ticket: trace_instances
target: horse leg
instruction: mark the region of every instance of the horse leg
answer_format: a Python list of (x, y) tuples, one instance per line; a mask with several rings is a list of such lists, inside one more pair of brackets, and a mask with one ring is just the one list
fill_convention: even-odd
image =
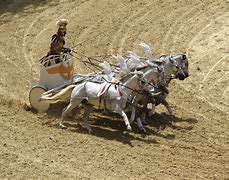
[(152, 108), (149, 113), (149, 116), (151, 116), (156, 113), (156, 107), (155, 103), (152, 103)]
[[(139, 120), (137, 118), (138, 127), (140, 125), (141, 125), (140, 128), (140, 132), (144, 133), (148, 133), (147, 132), (143, 125), (147, 125), (148, 124), (145, 119), (146, 119), (147, 108), (147, 104), (146, 102), (143, 106), (143, 111), (141, 111), (140, 118)], [(141, 122), (141, 124), (138, 122), (139, 121)]]
[(74, 116), (72, 111), (71, 110), (68, 114), (68, 118), (73, 118)]
[(164, 105), (171, 116), (175, 116), (175, 113), (172, 109), (168, 102), (164, 99), (161, 103)]
[(59, 127), (63, 128), (67, 128), (65, 127), (67, 126), (63, 125), (63, 121), (66, 116), (67, 116), (69, 112), (73, 110), (81, 101), (81, 98), (80, 100), (78, 99), (71, 99), (70, 103), (69, 104), (64, 110), (62, 113), (60, 120)]
[(93, 130), (89, 127), (88, 122), (89, 116), (92, 110), (92, 105), (88, 104), (83, 104), (84, 109), (83, 120), (83, 127), (87, 129), (90, 134), (92, 131)]
[(131, 112), (130, 123), (132, 123), (135, 119), (135, 112), (136, 110), (134, 105), (133, 104), (131, 108)]
[(132, 130), (132, 126), (131, 128), (129, 120), (126, 114), (123, 110), (122, 101), (118, 100), (118, 101), (116, 100), (114, 100), (110, 102), (111, 107), (111, 111), (112, 110), (121, 115), (122, 116), (124, 121), (127, 128), (127, 130), (131, 131)]
[(116, 112), (122, 116), (128, 131), (131, 131), (132, 129), (132, 128), (129, 121), (127, 116), (125, 112), (121, 109), (117, 110)]
[(141, 121), (140, 117), (136, 117), (138, 118), (136, 119), (138, 127), (140, 131), (146, 133), (146, 131)]
[(145, 125), (149, 124), (146, 122), (146, 112), (145, 111), (147, 107), (148, 106), (144, 106), (144, 110), (141, 114), (141, 120), (144, 125)]
[(127, 116), (123, 110), (121, 110), (120, 112), (119, 110), (119, 114), (123, 117), (123, 119), (127, 128), (127, 130), (131, 131), (132, 129), (132, 128), (129, 121)]

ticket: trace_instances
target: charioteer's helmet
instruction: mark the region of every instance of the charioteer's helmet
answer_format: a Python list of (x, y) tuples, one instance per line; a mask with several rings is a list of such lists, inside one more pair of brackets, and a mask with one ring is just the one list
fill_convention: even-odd
[(61, 19), (59, 20), (58, 20), (56, 24), (58, 29), (58, 34), (62, 36), (65, 36), (66, 34), (67, 28), (66, 27), (68, 23), (68, 20), (66, 19)]

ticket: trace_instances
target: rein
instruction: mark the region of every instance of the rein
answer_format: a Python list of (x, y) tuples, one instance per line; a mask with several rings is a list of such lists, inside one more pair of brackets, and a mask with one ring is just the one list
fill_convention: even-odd
[(92, 65), (96, 70), (101, 70), (101, 67), (96, 64), (92, 62), (91, 61), (88, 57), (89, 62), (84, 60), (82, 61), (85, 65), (88, 64)]
[(139, 94), (145, 94), (135, 89), (129, 87), (120, 83), (121, 82), (115, 83), (116, 82), (111, 82), (107, 80), (103, 77), (101, 78), (108, 83), (110, 83), (118, 86), (119, 85), (131, 90), (138, 93)]
[[(99, 66), (98, 65), (92, 62), (92, 60), (98, 62), (98, 63), (102, 63), (104, 62), (95, 58), (96, 57), (108, 57), (113, 55), (108, 54), (102, 55), (92, 56), (88, 57), (80, 53), (73, 50), (72, 51), (73, 53), (78, 54), (88, 59), (89, 62), (88, 63), (90, 62), (92, 66), (93, 65), (97, 65), (98, 68)], [(110, 65), (116, 67), (120, 67), (117, 65), (113, 64), (109, 62)], [(80, 59), (79, 57), (78, 59)]]
[[(93, 57), (88, 57), (88, 59), (91, 63), (91, 60), (93, 60), (99, 63), (103, 63), (103, 61), (96, 59)], [(120, 67), (117, 65), (113, 64), (109, 62), (110, 65), (116, 67)], [(98, 55), (97, 57), (99, 57)], [(96, 56), (95, 55), (95, 57), (96, 57)]]

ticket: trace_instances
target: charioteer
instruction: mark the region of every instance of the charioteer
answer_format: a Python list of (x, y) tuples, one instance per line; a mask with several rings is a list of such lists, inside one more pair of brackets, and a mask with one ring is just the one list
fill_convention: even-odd
[[(65, 36), (67, 33), (67, 28), (68, 20), (66, 19), (59, 19), (56, 24), (58, 29), (57, 28), (57, 33), (56, 33), (52, 36), (51, 41), (50, 48), (47, 54), (44, 58), (42, 58), (40, 62), (43, 63), (43, 61), (45, 66), (50, 66), (51, 64), (51, 63), (50, 59), (55, 61), (55, 64), (60, 63), (61, 61), (60, 55), (63, 53), (70, 53), (72, 49), (64, 47), (65, 43)], [(48, 64), (44, 63), (47, 62), (48, 62)], [(49, 58), (49, 61), (45, 61), (48, 60)]]

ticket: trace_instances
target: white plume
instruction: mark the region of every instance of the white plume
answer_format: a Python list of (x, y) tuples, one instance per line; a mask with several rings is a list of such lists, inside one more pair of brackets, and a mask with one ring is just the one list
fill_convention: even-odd
[(116, 55), (118, 56), (113, 56), (118, 62), (120, 69), (120, 71), (123, 71), (121, 73), (125, 74), (129, 73), (129, 70), (127, 66), (125, 58), (118, 54)]
[(105, 74), (108, 75), (112, 72), (112, 69), (110, 65), (107, 61), (103, 61), (105, 62), (99, 64), (100, 67), (102, 67)]
[(137, 67), (146, 65), (143, 63), (145, 62), (142, 62), (137, 54), (133, 52), (129, 51), (127, 52), (129, 52), (130, 60), (130, 66)]
[(66, 19), (61, 19), (57, 21), (56, 24), (57, 27), (64, 26), (66, 26), (68, 24), (68, 20)]
[(156, 60), (156, 59), (153, 55), (151, 48), (150, 48), (148, 44), (147, 46), (147, 44), (142, 42), (142, 43), (139, 44), (139, 45), (144, 51), (148, 59), (152, 61)]

